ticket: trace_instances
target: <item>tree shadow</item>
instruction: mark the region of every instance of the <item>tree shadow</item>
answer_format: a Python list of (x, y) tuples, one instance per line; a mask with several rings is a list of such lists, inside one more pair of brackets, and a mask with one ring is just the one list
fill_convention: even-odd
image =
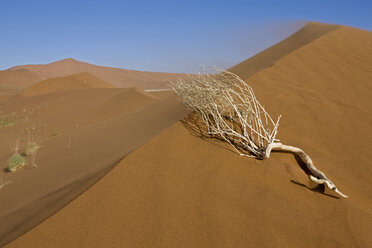
[[(180, 121), (185, 127), (189, 132), (192, 136), (198, 137), (214, 145), (216, 145), (231, 152), (236, 153), (235, 151), (225, 144), (228, 144), (225, 139), (217, 135), (212, 135), (208, 134), (206, 125), (196, 113), (193, 112), (183, 118)], [(308, 168), (303, 160), (298, 155), (288, 151), (272, 151), (272, 153), (284, 153), (293, 155), (294, 158), (299, 166), (307, 176), (311, 175), (314, 176)], [(295, 184), (304, 187), (312, 191), (317, 192), (326, 196), (338, 199), (340, 198), (330, 194), (325, 193), (325, 188), (324, 184), (318, 184), (314, 189), (301, 183), (295, 181), (293, 180), (289, 180)], [(248, 155), (250, 152), (243, 147), (238, 144), (234, 142), (234, 139), (229, 141), (240, 151)], [(258, 160), (263, 160), (259, 158), (255, 158)]]
[(306, 165), (306, 164), (298, 155), (288, 151), (274, 151), (276, 150), (272, 151), (272, 153), (282, 153), (289, 154), (293, 155), (293, 156), (300, 167), (304, 172), (307, 176), (312, 175), (313, 175)]
[[(181, 119), (180, 122), (182, 123), (192, 136), (200, 138), (212, 144), (229, 151), (235, 153), (237, 152), (229, 146), (227, 141), (222, 137), (220, 135), (216, 135), (210, 134), (208, 132), (207, 127), (201, 118), (194, 112), (193, 112)], [(238, 143), (232, 138), (227, 137), (232, 145), (243, 154), (252, 155), (252, 153), (248, 151), (245, 147)], [(255, 159), (259, 160), (263, 159), (257, 158)]]
[(290, 180), (290, 182), (296, 185), (304, 187), (311, 191), (320, 193), (321, 194), (332, 198), (339, 199), (340, 199), (339, 197), (329, 194), (325, 192), (325, 188), (324, 184), (318, 184), (316, 187), (312, 188), (304, 184), (297, 182), (293, 180)]
[[(284, 153), (293, 155), (297, 163), (307, 176), (311, 176), (310, 175), (314, 176), (308, 168), (303, 160), (298, 155), (288, 151), (271, 151), (274, 153)], [(340, 198), (330, 194), (325, 193), (325, 185), (323, 184), (316, 184), (318, 185), (314, 188), (312, 188), (303, 184), (300, 183), (293, 180), (289, 180), (293, 183), (297, 185), (302, 186), (312, 191), (320, 193), (324, 195), (338, 199), (340, 199)]]

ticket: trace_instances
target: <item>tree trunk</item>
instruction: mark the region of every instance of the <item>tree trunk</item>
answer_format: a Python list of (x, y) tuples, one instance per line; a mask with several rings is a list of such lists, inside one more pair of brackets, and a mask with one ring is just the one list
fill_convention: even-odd
[(332, 181), (326, 177), (326, 175), (321, 171), (316, 168), (311, 159), (302, 149), (292, 146), (283, 145), (282, 143), (272, 143), (267, 146), (265, 154), (265, 158), (269, 158), (272, 150), (285, 151), (293, 153), (298, 155), (306, 165), (312, 174), (313, 175), (309, 175), (310, 180), (311, 180), (319, 184), (326, 184), (330, 189), (334, 191), (341, 196), (345, 198), (349, 197), (348, 196), (339, 191)]

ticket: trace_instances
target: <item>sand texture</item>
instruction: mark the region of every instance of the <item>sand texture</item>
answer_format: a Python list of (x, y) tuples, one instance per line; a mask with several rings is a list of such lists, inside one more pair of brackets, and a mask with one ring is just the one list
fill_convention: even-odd
[(6, 181), (13, 182), (1, 190), (0, 195), (1, 200), (0, 211), (0, 246), (18, 236), (54, 213), (96, 181), (106, 173), (126, 155), (175, 122), (186, 113), (183, 106), (172, 96), (162, 99), (158, 99), (139, 89), (88, 89), (65, 91), (28, 97), (19, 95), (2, 104), (3, 108), (15, 113), (14, 118), (17, 122), (16, 126), (2, 128), (1, 133), (2, 144), (0, 158), (5, 171), (6, 161), (12, 153), (11, 147), (19, 138), (21, 149), (25, 146), (30, 136), (42, 146), (36, 157), (37, 168), (33, 168), (29, 158), (29, 164), (15, 173), (0, 172), (0, 176)]
[[(64, 130), (61, 135), (45, 141), (45, 149), (40, 151), (38, 169), (23, 169), (7, 179), (15, 181), (0, 192), (0, 200), (11, 199), (0, 207), (0, 213), (8, 212), (0, 216), (0, 231), (7, 247), (214, 247), (369, 247), (372, 242), (372, 167), (369, 148), (372, 135), (368, 128), (372, 125), (372, 33), (348, 27), (311, 23), (280, 44), (279, 49), (272, 47), (271, 54), (256, 55), (258, 65), (252, 69), (249, 60), (230, 69), (240, 75), (252, 86), (259, 100), (273, 117), (283, 114), (277, 137), (285, 144), (298, 146), (311, 156), (315, 164), (350, 198), (341, 200), (331, 191), (310, 182), (299, 161), (291, 154), (276, 152), (267, 161), (241, 157), (225, 144), (199, 135), (198, 131), (183, 122), (174, 122), (188, 112), (173, 98), (165, 94), (151, 95), (136, 89), (125, 89), (120, 93), (137, 92), (132, 101), (140, 96), (142, 100), (123, 114), (98, 112), (80, 118), (84, 128), (76, 129), (67, 122), (64, 126), (54, 123), (49, 124)], [(41, 183), (64, 186), (76, 183), (84, 176), (105, 175), (87, 190), (92, 181), (84, 179), (86, 183), (62, 192), (65, 199), (73, 199), (78, 191), (80, 195), (49, 218), (12, 242), (7, 243), (23, 232), (17, 230), (38, 222), (32, 218), (21, 219), (24, 213), (32, 214), (51, 209), (39, 197), (49, 192)], [(18, 95), (19, 110), (29, 101), (35, 103), (54, 100), (59, 95), (72, 98), (81, 94), (112, 94), (121, 89), (85, 89), (51, 93), (28, 98)], [(142, 142), (152, 139), (128, 155), (128, 146), (135, 150), (133, 134), (136, 129), (141, 129)], [(54, 212), (66, 202), (52, 194), (47, 197), (54, 206)], [(68, 136), (74, 137), (76, 149), (66, 149)], [(66, 100), (58, 97), (54, 105), (62, 105)], [(157, 122), (166, 123), (150, 134)], [(115, 102), (112, 106), (126, 106), (124, 94), (121, 105)], [(0, 105), (7, 109), (15, 105), (6, 102)], [(13, 224), (13, 230), (3, 223)], [(24, 180), (28, 185), (15, 183)], [(17, 212), (9, 212), (17, 205)], [(116, 161), (127, 156), (114, 166)], [(48, 163), (52, 157), (54, 162)]]

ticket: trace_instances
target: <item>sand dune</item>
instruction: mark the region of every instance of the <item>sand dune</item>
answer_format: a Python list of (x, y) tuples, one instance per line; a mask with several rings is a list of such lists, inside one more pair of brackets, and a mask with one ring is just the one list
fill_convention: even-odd
[(185, 76), (185, 74), (153, 72), (149, 72), (107, 67), (94, 65), (68, 58), (44, 65), (28, 65), (16, 66), (9, 69), (11, 71), (27, 70), (27, 71), (37, 75), (42, 79), (47, 79), (51, 78), (68, 76), (69, 75), (84, 72), (88, 72), (118, 87), (140, 87), (145, 89), (150, 88), (148, 89), (155, 88), (154, 89), (166, 87), (169, 81)]
[(266, 68), (273, 66), (275, 62), (279, 60), (288, 54), (304, 46), (326, 34), (332, 32), (340, 27), (336, 25), (325, 25), (320, 23), (312, 22), (306, 25), (301, 29), (289, 37), (271, 47), (256, 55), (236, 65), (228, 70), (232, 72), (241, 75), (239, 76), (245, 79)]
[[(5, 165), (11, 153), (9, 146), (18, 138), (28, 138), (28, 131), (42, 146), (38, 154), (36, 162), (39, 166), (36, 170), (30, 165), (14, 174), (0, 172), (3, 179), (13, 181), (10, 186), (0, 192), (1, 201), (0, 210), (0, 245), (10, 241), (46, 218), (62, 207), (96, 181), (126, 155), (158, 133), (171, 125), (186, 113), (182, 105), (176, 101), (174, 95), (160, 100), (137, 88), (129, 89), (86, 89), (57, 92), (29, 97), (18, 95), (0, 106), (15, 114), (13, 118), (17, 118), (17, 126), (4, 128), (0, 132), (3, 141), (0, 154), (1, 164)], [(26, 112), (22, 109), (27, 106)]]
[(42, 80), (42, 77), (41, 77), (35, 73), (25, 69), (10, 69), (6, 70), (0, 71), (0, 87), (3, 85), (7, 85), (27, 87), (33, 84)]
[[(372, 242), (370, 234), (372, 227), (372, 174), (369, 147), (372, 134), (368, 131), (372, 123), (372, 106), (370, 97), (372, 77), (372, 33), (347, 27), (337, 27), (312, 23), (281, 43), (281, 51), (274, 50), (281, 56), (257, 55), (256, 70), (250, 67), (253, 62), (243, 63), (231, 69), (243, 77), (254, 89), (257, 97), (273, 117), (283, 113), (278, 136), (283, 143), (301, 147), (311, 156), (315, 164), (329, 176), (351, 198), (339, 199), (330, 191), (321, 187), (314, 189), (303, 170), (291, 154), (276, 153), (268, 160), (261, 161), (240, 157), (223, 144), (199, 137), (180, 123), (174, 125), (126, 157), (103, 178), (54, 215), (22, 236), (7, 245), (7, 247), (341, 247), (368, 247)], [(138, 112), (137, 125), (143, 125), (139, 118), (151, 118), (151, 121), (182, 115), (177, 106), (170, 111), (164, 108), (160, 114)], [(89, 157), (83, 149), (77, 149), (74, 156), (80, 161)], [(43, 171), (39, 168), (34, 170), (25, 170), (21, 173), (38, 173), (48, 175), (54, 171)], [(99, 151), (103, 148), (94, 142), (88, 146), (90, 151)], [(174, 99), (166, 98), (160, 104), (174, 106)], [(115, 137), (110, 141), (124, 144), (125, 136)], [(112, 163), (120, 156), (101, 154)], [(143, 106), (147, 110), (161, 102), (154, 100), (153, 104)], [(67, 135), (53, 141), (65, 144)], [(93, 126), (88, 136), (99, 132)], [(45, 150), (40, 160), (49, 156), (49, 151)], [(128, 117), (116, 116), (122, 121), (129, 121)], [(102, 125), (103, 130), (115, 128)], [(114, 119), (106, 125), (116, 125)], [(124, 129), (129, 127), (117, 121)], [(13, 237), (20, 233), (13, 230)], [(4, 189), (0, 197), (8, 193)], [(94, 159), (101, 157), (97, 152)], [(85, 134), (81, 136), (76, 140), (82, 140)]]
[[(268, 161), (247, 160), (217, 145), (193, 136), (182, 126), (177, 124), (138, 149), (123, 160), (104, 178), (56, 214), (6, 247), (93, 247), (283, 247), (366, 247), (371, 242), (369, 235), (371, 214), (369, 210), (359, 206), (357, 193), (353, 191), (353, 198), (347, 201), (340, 200), (308, 190), (309, 181), (290, 154), (276, 154)], [(317, 161), (323, 154), (314, 157)], [(342, 178), (332, 175), (334, 180)]]
[(54, 78), (44, 80), (33, 85), (24, 90), (21, 94), (25, 96), (31, 96), (59, 91), (68, 90), (90, 88), (114, 88), (114, 86), (106, 82), (90, 73), (84, 72), (83, 73), (79, 73), (64, 77)]

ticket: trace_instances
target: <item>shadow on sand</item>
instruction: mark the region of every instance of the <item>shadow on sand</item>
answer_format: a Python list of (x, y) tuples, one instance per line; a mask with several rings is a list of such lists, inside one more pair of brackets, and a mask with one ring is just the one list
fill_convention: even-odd
[[(231, 152), (236, 153), (226, 141), (221, 136), (217, 135), (212, 135), (207, 133), (207, 129), (205, 124), (198, 116), (194, 111), (179, 121), (184, 125), (191, 135), (198, 137), (214, 145), (218, 146)], [(291, 179), (290, 182), (296, 185), (304, 187), (314, 192), (317, 192), (326, 196), (338, 199), (340, 199), (339, 197), (329, 194), (325, 193), (325, 186), (322, 184), (312, 188), (304, 184), (297, 182)], [(272, 153), (288, 153), (293, 155), (299, 166), (307, 176), (312, 175), (311, 171), (307, 167), (301, 158), (296, 154), (286, 151), (272, 151)], [(239, 144), (238, 144), (232, 139), (229, 141), (240, 151), (246, 154), (250, 154), (248, 150), (243, 147)], [(257, 158), (259, 160), (263, 160), (258, 158)]]

